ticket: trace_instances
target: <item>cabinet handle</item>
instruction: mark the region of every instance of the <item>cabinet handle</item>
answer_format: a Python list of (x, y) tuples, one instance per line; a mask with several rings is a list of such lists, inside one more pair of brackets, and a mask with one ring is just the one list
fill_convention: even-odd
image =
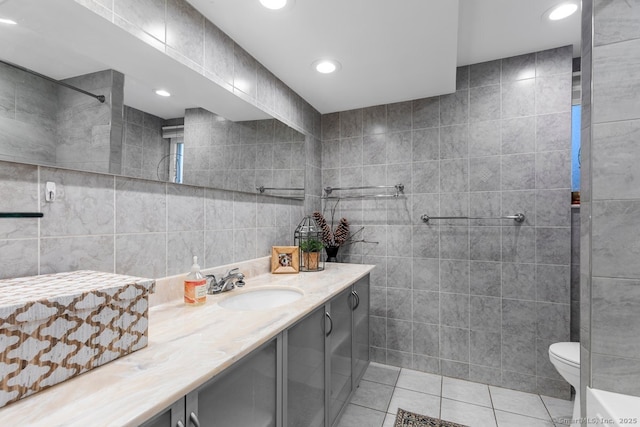
[(194, 426), (197, 427), (201, 427), (197, 416), (194, 412), (191, 412), (189, 418), (189, 419)]
[(179, 421), (177, 422), (176, 427), (185, 427), (181, 420), (177, 420)]
[(330, 324), (330, 328), (328, 332), (326, 334), (327, 338), (330, 335), (333, 329), (333, 322), (331, 317), (329, 313), (327, 312), (325, 312), (326, 317), (329, 319)]
[(352, 311), (354, 311), (359, 307), (360, 303), (360, 299), (358, 294), (354, 289), (351, 294), (355, 299), (355, 304), (353, 308), (352, 307)]

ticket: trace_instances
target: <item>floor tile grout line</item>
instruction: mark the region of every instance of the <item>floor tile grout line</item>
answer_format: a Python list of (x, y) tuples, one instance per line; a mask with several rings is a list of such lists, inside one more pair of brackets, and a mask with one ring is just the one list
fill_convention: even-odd
[[(431, 396), (442, 397), (442, 394), (435, 394), (423, 391), (407, 388), (399, 386), (394, 387), (394, 390), (397, 389), (414, 392), (416, 393), (425, 394)], [(455, 399), (449, 399), (452, 400), (457, 400)], [(476, 406), (480, 406), (482, 405), (478, 405)]]
[[(448, 400), (466, 404), (481, 408), (493, 409), (493, 403), (489, 406), (473, 402), (466, 401), (459, 398), (448, 397), (443, 395), (443, 389), (440, 394), (435, 394), (423, 391), (401, 387), (401, 386), (394, 387), (394, 391), (397, 389), (408, 391), (415, 393), (423, 394), (428, 396), (439, 397), (443, 400), (445, 399)], [(387, 385), (389, 384), (375, 383), (378, 384)]]
[[(549, 421), (555, 423), (551, 414), (541, 394), (534, 393), (517, 390), (505, 389), (506, 390), (512, 391), (516, 393), (522, 393), (538, 397), (542, 403), (549, 417), (545, 419), (520, 413), (505, 409), (493, 409), (500, 411), (518, 415), (539, 420)], [(489, 386), (490, 393), (491, 395), (491, 387), (503, 388), (496, 386)], [(553, 396), (548, 396), (551, 397)]]
[(491, 404), (491, 408), (493, 413), (495, 425), (498, 426), (497, 416), (496, 411), (493, 400), (493, 397), (491, 391), (491, 387), (488, 385), (487, 387)]
[(501, 409), (494, 409), (494, 414), (496, 410), (497, 411), (508, 413), (516, 415), (527, 418), (530, 418), (536, 420), (551, 422), (553, 422), (551, 418), (547, 419), (545, 419), (520, 413), (509, 410)]
[(544, 400), (541, 395), (539, 395), (542, 402), (549, 415), (549, 418), (554, 425), (555, 425), (555, 421), (556, 422), (549, 408)]
[(387, 413), (389, 413), (389, 410), (391, 402), (395, 393), (400, 376), (402, 374), (403, 368), (400, 368), (397, 373), (396, 379), (395, 379), (391, 396), (387, 405), (386, 412)]
[(481, 405), (476, 403), (468, 402), (463, 400), (455, 399), (447, 397), (441, 396), (442, 400), (447, 400), (465, 404), (467, 405), (471, 405), (476, 407), (489, 409), (493, 409), (493, 406), (489, 407), (490, 406)]
[(363, 408), (374, 411), (386, 414), (386, 412), (379, 409), (369, 407), (362, 404), (351, 402), (349, 402), (350, 405), (359, 406), (357, 407)]
[(439, 403), (440, 401), (438, 416), (441, 421), (442, 419), (442, 405), (443, 401), (444, 383), (444, 376), (441, 375), (440, 378), (440, 396)]

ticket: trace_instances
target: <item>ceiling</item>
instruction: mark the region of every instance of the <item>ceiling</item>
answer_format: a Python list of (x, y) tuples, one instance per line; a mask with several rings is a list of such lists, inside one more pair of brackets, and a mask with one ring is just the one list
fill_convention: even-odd
[[(272, 11), (261, 6), (258, 0), (187, 0), (278, 77), (322, 113), (340, 111), (450, 93), (455, 90), (455, 67), (573, 44), (575, 56), (580, 54), (580, 12), (561, 22), (550, 22), (542, 18), (543, 13), (562, 0), (294, 0), (293, 4), (280, 11)], [(331, 75), (318, 74), (311, 66), (312, 61), (328, 56), (339, 61), (343, 68)]]
[[(321, 113), (340, 111), (450, 93), (455, 90), (455, 67), (566, 45), (574, 45), (574, 56), (578, 56), (580, 49), (580, 15), (576, 14), (562, 22), (551, 23), (542, 19), (542, 14), (561, 0), (293, 0), (293, 4), (280, 11), (271, 11), (262, 7), (257, 0), (187, 0)], [(0, 59), (9, 60), (55, 78), (61, 79), (111, 67), (125, 74), (125, 104), (165, 118), (182, 117), (185, 108), (202, 107), (233, 120), (243, 120), (267, 117), (264, 113), (207, 80), (116, 27), (71, 0), (0, 0), (0, 13), (15, 17), (21, 24), (10, 29), (0, 26)], [(321, 75), (311, 68), (312, 61), (329, 56), (340, 61), (342, 69), (331, 75)], [(170, 80), (176, 96), (160, 101), (151, 89), (165, 85)]]

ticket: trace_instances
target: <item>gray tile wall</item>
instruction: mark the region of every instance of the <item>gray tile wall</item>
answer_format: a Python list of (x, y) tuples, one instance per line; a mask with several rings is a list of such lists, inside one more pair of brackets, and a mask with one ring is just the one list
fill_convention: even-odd
[[(4, 211), (42, 211), (43, 219), (3, 219), (0, 223), (0, 279), (80, 269), (88, 269), (157, 278), (187, 272), (193, 255), (198, 255), (202, 267), (211, 267), (269, 255), (272, 245), (291, 244), (295, 227), (303, 216), (304, 206), (302, 202), (182, 185), (4, 162), (0, 162), (0, 194)], [(55, 181), (57, 188), (56, 202), (44, 202), (44, 186), (47, 181)]]
[(112, 70), (101, 71), (64, 80), (68, 84), (106, 97), (105, 103), (101, 103), (85, 95), (15, 68), (0, 63), (0, 104), (2, 108), (0, 115), (0, 160), (23, 162), (110, 173), (121, 173), (123, 119), (122, 117), (124, 78), (122, 74)]
[[(363, 237), (379, 244), (356, 244), (341, 252), (342, 260), (375, 264), (372, 280), (371, 338), (373, 359), (380, 362), (554, 396), (568, 397), (570, 389), (548, 361), (547, 350), (550, 343), (569, 340), (571, 303), (570, 123), (572, 56), (571, 46), (458, 68), (456, 93), (437, 97), (322, 115), (322, 186), (405, 185), (406, 198), (387, 200), (341, 200), (336, 215), (348, 217), (353, 227), (364, 226)], [(527, 218), (522, 225), (510, 220), (434, 220), (424, 225), (420, 215), (493, 217), (523, 212)]]
[(58, 85), (35, 76), (26, 73), (4, 64), (0, 64), (0, 130), (0, 160), (14, 161), (47, 164), (55, 164), (57, 139), (56, 141), (58, 95)]
[(583, 70), (587, 70), (588, 78), (583, 77), (584, 104), (588, 106), (583, 117), (583, 162), (582, 181), (587, 188), (582, 210), (581, 264), (582, 318), (581, 322), (583, 387), (589, 386), (600, 389), (640, 396), (640, 343), (638, 339), (640, 320), (640, 269), (637, 264), (640, 253), (640, 229), (637, 225), (637, 215), (640, 211), (640, 194), (637, 183), (640, 177), (637, 166), (638, 152), (637, 145), (640, 126), (640, 103), (637, 95), (640, 91), (640, 35), (636, 24), (640, 9), (640, 1), (610, 2), (600, 0), (583, 1)]
[(162, 126), (173, 124), (176, 119), (169, 121), (125, 105), (124, 110), (124, 136), (122, 142), (123, 147), (122, 154), (122, 174), (126, 176), (154, 180), (168, 181), (169, 161), (170, 145), (168, 141), (162, 138)]
[(122, 137), (124, 126), (123, 117), (124, 75), (114, 70), (106, 70), (67, 79), (63, 82), (92, 93), (104, 95), (106, 99), (103, 104), (84, 94), (66, 88), (58, 85), (57, 126), (56, 166), (81, 170), (118, 174), (122, 173)]

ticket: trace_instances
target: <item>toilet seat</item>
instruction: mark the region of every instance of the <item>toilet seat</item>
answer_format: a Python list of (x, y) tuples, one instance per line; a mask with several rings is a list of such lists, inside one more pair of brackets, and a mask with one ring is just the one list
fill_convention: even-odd
[(552, 344), (549, 348), (549, 353), (561, 362), (572, 366), (580, 369), (580, 344), (577, 342), (560, 342)]
[(548, 351), (550, 362), (556, 369), (562, 378), (568, 382), (575, 390), (576, 395), (573, 406), (573, 415), (571, 427), (580, 427), (581, 412), (580, 405), (580, 385), (581, 381), (580, 366), (580, 343), (576, 342), (558, 342), (550, 345)]

